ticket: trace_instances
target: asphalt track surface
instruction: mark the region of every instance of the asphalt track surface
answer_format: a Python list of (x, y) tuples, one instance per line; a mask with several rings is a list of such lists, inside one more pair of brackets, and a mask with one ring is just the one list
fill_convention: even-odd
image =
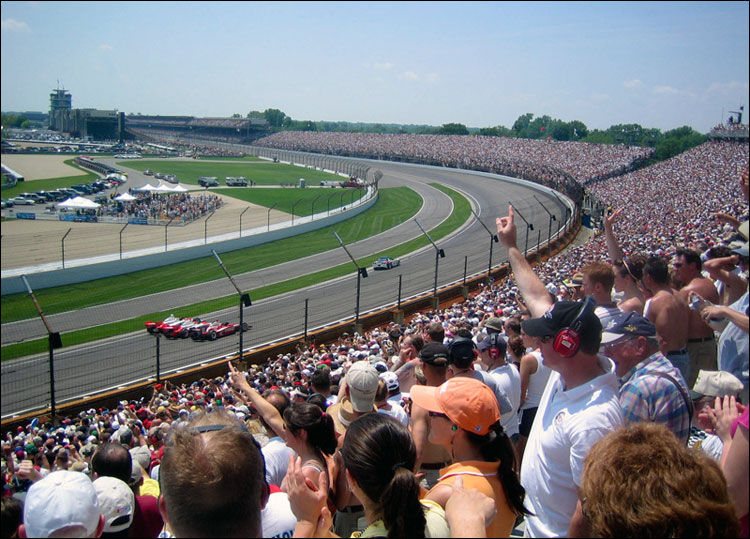
[[(500, 178), (468, 171), (370, 160), (369, 165), (382, 171), (381, 187), (408, 186), (420, 194), (425, 202), (415, 217), (428, 232), (447, 218), (453, 209), (451, 199), (428, 183), (441, 183), (464, 194), (484, 224), (494, 232), (496, 216), (506, 215), (510, 201), (535, 228), (529, 234), (528, 246), (531, 250), (540, 236), (544, 243), (549, 227), (549, 217), (534, 195), (559, 219), (566, 214), (559, 201), (523, 185), (507, 182)], [(157, 340), (143, 331), (83, 345), (55, 350), (55, 401), (60, 403), (154, 377)], [(357, 278), (352, 264), (352, 275), (256, 302), (243, 310), (244, 320), (254, 327), (243, 335), (245, 350), (303, 333), (306, 315), (308, 331), (355, 316)], [(227, 278), (149, 296), (48, 316), (49, 325), (60, 333), (141, 316), (152, 312), (173, 310), (180, 316), (198, 316), (178, 308), (183, 305), (237, 294)], [(369, 271), (367, 279), (361, 279), (360, 314), (397, 301), (400, 279), (402, 299), (433, 290), (437, 251), (430, 245), (401, 258), (401, 266), (385, 271)], [(45, 353), (2, 364), (2, 418), (49, 406), (49, 354)], [(465, 268), (468, 275), (488, 271), (490, 235), (472, 216), (458, 231), (436, 243), (446, 256), (438, 260), (438, 287), (463, 279)], [(161, 374), (207, 363), (238, 352), (238, 335), (233, 335), (211, 342), (159, 339), (159, 357)], [(351, 261), (342, 248), (233, 277), (243, 291), (305, 275)], [(413, 219), (378, 235), (347, 246), (355, 259), (378, 252), (423, 235)], [(45, 337), (46, 331), (41, 321), (34, 319), (16, 323), (12, 333), (24, 332), (24, 339)], [(507, 262), (507, 252), (498, 242), (493, 247), (492, 266)], [(239, 307), (205, 317), (238, 322)], [(525, 245), (524, 223), (517, 218), (519, 248)], [(552, 222), (552, 233), (556, 232), (557, 224)]]

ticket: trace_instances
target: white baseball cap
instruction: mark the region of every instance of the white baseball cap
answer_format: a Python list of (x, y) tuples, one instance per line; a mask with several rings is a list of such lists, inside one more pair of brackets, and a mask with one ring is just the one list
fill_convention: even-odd
[(103, 476), (96, 479), (93, 484), (96, 491), (101, 513), (105, 516), (105, 521), (104, 532), (111, 533), (115, 533), (128, 529), (132, 523), (134, 517), (135, 501), (133, 492), (128, 485), (121, 480), (113, 477)]
[(736, 396), (743, 390), (743, 384), (736, 376), (726, 371), (716, 371), (700, 370), (690, 396), (694, 399), (704, 396), (718, 397), (731, 396)]
[(97, 530), (101, 517), (96, 491), (90, 479), (81, 472), (65, 471), (55, 471), (31, 486), (27, 493), (24, 504), (24, 524), (27, 537), (48, 537), (63, 528), (79, 526), (86, 531), (80, 536), (93, 536)]

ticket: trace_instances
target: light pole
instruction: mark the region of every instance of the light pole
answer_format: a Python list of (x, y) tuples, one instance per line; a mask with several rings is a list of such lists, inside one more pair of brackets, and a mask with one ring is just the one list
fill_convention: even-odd
[(215, 211), (213, 211), (206, 219), (204, 223), (204, 245), (207, 244), (207, 230), (208, 220), (214, 215)]
[(270, 212), (277, 206), (278, 202), (276, 202), (268, 209), (267, 216), (267, 222), (268, 224), (267, 231), (270, 231)]
[(472, 213), (473, 213), (477, 220), (488, 233), (490, 236), (490, 241), (489, 258), (487, 280), (488, 278), (488, 286), (491, 274), (492, 260), (493, 244), (499, 241), (497, 235), (490, 231), (490, 229), (479, 219), (479, 215), (471, 208)]
[(528, 249), (528, 236), (529, 230), (533, 230), (533, 224), (529, 223), (512, 203), (511, 201), (510, 203), (511, 207), (513, 207), (515, 213), (526, 223), (527, 227), (525, 243), (524, 256), (525, 257), (527, 253)]
[(435, 271), (433, 292), (433, 296), (436, 303), (437, 303), (437, 289), (438, 275), (439, 259), (445, 257), (444, 250), (437, 247), (437, 246), (430, 236), (415, 218), (414, 221), (436, 250), (435, 267)]
[(322, 194), (312, 200), (311, 207), (311, 221), (315, 220), (314, 219), (315, 212), (314, 211), (314, 206), (315, 202), (323, 196)]
[(355, 325), (359, 325), (360, 296), (361, 284), (361, 278), (365, 278), (368, 276), (366, 268), (363, 268), (359, 266), (354, 258), (348, 250), (339, 236), (337, 232), (333, 232), (335, 236), (339, 242), (341, 247), (342, 247), (350, 258), (357, 269), (357, 291), (356, 300), (355, 321)]
[(301, 198), (297, 200), (291, 205), (292, 223), (291, 221), (292, 227), (294, 224), (294, 218), (295, 216), (294, 211), (296, 204), (302, 200), (302, 198)]
[[(555, 191), (553, 189), (552, 193), (565, 210), (566, 214), (565, 218), (566, 224), (567, 226), (567, 220), (568, 214), (570, 211), (567, 204), (565, 204), (563, 200), (559, 197)], [(559, 238), (560, 225), (561, 227), (560, 221), (558, 221), (558, 236)]]
[(41, 307), (34, 295), (34, 294), (24, 274), (21, 278), (48, 332), (49, 360), (50, 392), (50, 406), (53, 425), (57, 425), (56, 412), (55, 380), (54, 361), (54, 349), (62, 347), (62, 340), (59, 332), (52, 331)]
[(119, 235), (119, 240), (120, 260), (122, 260), (122, 234), (125, 229), (129, 224), (129, 222), (120, 230)]
[(239, 314), (239, 359), (242, 360), (243, 356), (243, 338), (244, 332), (251, 328), (245, 324), (243, 315), (244, 307), (248, 307), (252, 305), (249, 293), (242, 293), (231, 275), (226, 268), (216, 251), (212, 249), (213, 254), (217, 260), (221, 268), (225, 273), (240, 297)]
[(247, 212), (250, 208), (250, 206), (249, 206), (244, 210), (242, 211), (239, 217), (239, 236), (241, 239), (242, 235), (242, 218), (245, 212)]
[(551, 231), (552, 221), (556, 221), (556, 216), (552, 214), (540, 200), (534, 195), (534, 197), (548, 214), (550, 218), (549, 222), (548, 233), (548, 256), (551, 257), (551, 246), (552, 242), (551, 237)]

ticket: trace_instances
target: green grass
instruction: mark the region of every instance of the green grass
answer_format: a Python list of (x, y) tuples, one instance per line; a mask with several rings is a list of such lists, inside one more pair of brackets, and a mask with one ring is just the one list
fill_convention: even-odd
[[(368, 211), (341, 224), (278, 241), (222, 254), (222, 260), (230, 272), (236, 275), (307, 256), (338, 247), (338, 242), (331, 232), (335, 228), (347, 244), (375, 235), (412, 217), (422, 205), (421, 197), (411, 189), (404, 187), (381, 189), (377, 203)], [(99, 280), (40, 290), (34, 293), (46, 313), (53, 314), (132, 298), (226, 277), (213, 256), (203, 258), (163, 267), (146, 270)], [(33, 303), (26, 293), (2, 296), (0, 320), (3, 324), (37, 316)]]
[(2, 198), (9, 198), (14, 197), (21, 193), (28, 192), (33, 192), (41, 190), (49, 191), (61, 188), (65, 188), (77, 184), (84, 184), (100, 178), (99, 176), (93, 173), (75, 165), (73, 159), (64, 161), (64, 163), (82, 171), (87, 173), (85, 175), (61, 177), (21, 182), (9, 189), (2, 190)]
[[(64, 333), (63, 340), (66, 347), (131, 332), (143, 330), (145, 321), (163, 318), (177, 309), (172, 309), (137, 318), (87, 329)], [(314, 273), (249, 291), (252, 298), (258, 300), (308, 286), (352, 273), (352, 265), (347, 263)], [(448, 219), (429, 232), (435, 242), (453, 232), (470, 218), (470, 206), (467, 200), (457, 192), (438, 184), (429, 184), (445, 193), (453, 200), (454, 208)], [(48, 350), (48, 340), (45, 338), (2, 347), (2, 362), (32, 354), (42, 353)], [(386, 255), (396, 257), (407, 255), (429, 243), (424, 235), (379, 253), (373, 254), (356, 261), (362, 267), (370, 266), (378, 257)], [(235, 295), (204, 302), (185, 306), (180, 311), (195, 313), (208, 313), (235, 306), (238, 300)], [(403, 190), (417, 195), (407, 188), (381, 189), (381, 196), (384, 191)], [(355, 240), (344, 239), (345, 231), (341, 235), (346, 244)], [(223, 256), (226, 265), (233, 271), (226, 261), (229, 253)], [(364, 215), (369, 215), (372, 209)], [(37, 295), (46, 291), (42, 290)]]
[(255, 181), (257, 185), (298, 185), (300, 177), (306, 179), (309, 185), (318, 185), (322, 180), (344, 181), (343, 177), (328, 173), (285, 164), (264, 162), (255, 164), (212, 162), (199, 160), (187, 161), (155, 160), (129, 160), (116, 162), (117, 165), (141, 171), (148, 169), (157, 172), (168, 174), (174, 174), (181, 183), (197, 185), (200, 177), (217, 177), (223, 185), (226, 176), (242, 176)]
[(358, 199), (366, 193), (365, 189), (319, 188), (270, 188), (256, 189), (234, 188), (225, 188), (221, 189), (211, 189), (211, 191), (238, 199), (270, 208), (275, 205), (275, 209), (291, 214), (293, 208), (295, 217), (312, 215), (312, 208), (317, 213), (328, 210), (330, 200), (330, 208), (336, 208), (342, 205), (347, 205)]

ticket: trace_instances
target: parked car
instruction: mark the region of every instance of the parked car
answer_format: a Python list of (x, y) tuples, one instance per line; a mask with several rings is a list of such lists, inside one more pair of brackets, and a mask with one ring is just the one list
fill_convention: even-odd
[(93, 190), (90, 186), (86, 185), (78, 184), (70, 186), (72, 187), (70, 188), (74, 190), (80, 194), (81, 195), (92, 194)]
[(200, 185), (206, 188), (211, 187), (215, 187), (219, 186), (219, 182), (217, 178), (215, 177), (201, 177), (198, 181), (199, 185)]
[(32, 199), (19, 196), (14, 198), (9, 199), (9, 202), (16, 206), (25, 205), (32, 205), (32, 206), (36, 203)]
[(143, 172), (143, 174), (147, 176), (151, 176), (155, 174), (154, 173), (153, 171), (149, 169), (145, 169)]
[(37, 194), (33, 193), (23, 193), (17, 196), (20, 197), (31, 200), (34, 203), (38, 204), (42, 204), (46, 202), (46, 198)]
[(229, 186), (242, 186), (244, 187), (248, 185), (248, 181), (246, 178), (242, 177), (226, 177), (226, 185)]
[(373, 270), (384, 269), (390, 269), (397, 266), (400, 266), (400, 260), (387, 257), (379, 257), (373, 264)]
[(14, 206), (14, 204), (11, 199), (7, 200), (3, 198), (2, 199), (2, 208), (9, 208)]

